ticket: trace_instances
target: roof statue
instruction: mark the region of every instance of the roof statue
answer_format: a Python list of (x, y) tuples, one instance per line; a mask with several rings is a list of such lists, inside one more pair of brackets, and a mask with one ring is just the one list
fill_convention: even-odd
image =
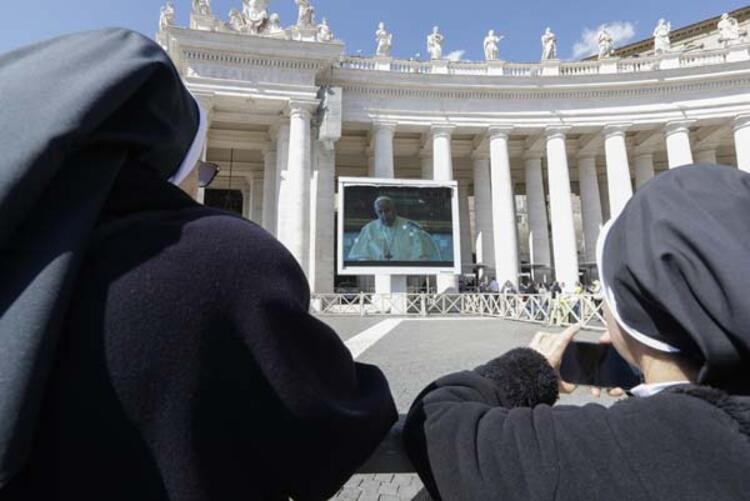
[(742, 37), (746, 35), (748, 31), (741, 31), (738, 20), (727, 13), (724, 13), (721, 18), (717, 26), (720, 35), (719, 42), (723, 43), (725, 47), (734, 44), (741, 42)]
[(192, 13), (196, 15), (205, 16), (210, 16), (212, 15), (210, 3), (210, 0), (193, 0), (192, 5)]
[(268, 0), (243, 0), (243, 13), (245, 29), (248, 33), (255, 35), (259, 34), (264, 28), (269, 16), (267, 10)]
[(160, 31), (164, 31), (167, 27), (175, 25), (175, 8), (174, 4), (172, 0), (168, 0), (165, 6), (162, 6), (160, 10), (159, 29)]
[(393, 38), (393, 34), (388, 32), (385, 28), (385, 24), (381, 21), (378, 26), (378, 30), (376, 32), (376, 42), (377, 40), (376, 54), (377, 56), (386, 57), (390, 57), (391, 53)]
[(228, 21), (225, 26), (231, 31), (244, 32), (246, 31), (245, 19), (241, 12), (234, 8), (231, 8), (228, 14)]
[(541, 38), (542, 48), (543, 46), (542, 60), (552, 60), (557, 58), (557, 42), (556, 35), (552, 32), (550, 27), (547, 27), (544, 33)]
[(489, 30), (488, 35), (485, 37), (483, 45), (485, 57), (486, 61), (493, 61), (498, 59), (499, 55), (499, 43), (505, 37), (495, 35), (494, 30)]
[(653, 32), (654, 42), (654, 52), (657, 54), (662, 54), (671, 50), (670, 34), (671, 30), (671, 23), (665, 21), (665, 19), (661, 18)]
[(334, 37), (326, 18), (324, 17), (322, 21), (318, 26), (318, 41), (323, 42), (328, 42), (332, 41)]
[(314, 17), (315, 9), (311, 4), (310, 0), (295, 0), (295, 3), (298, 7), (298, 14), (297, 27), (310, 27), (314, 25)]
[(445, 38), (442, 34), (439, 33), (439, 28), (435, 25), (431, 34), (427, 38), (427, 49), (431, 59), (442, 59), (443, 45)]
[(281, 24), (280, 15), (276, 13), (272, 13), (269, 18), (267, 23), (263, 34), (273, 35), (285, 32)]
[(598, 34), (599, 58), (600, 59), (611, 57), (614, 53), (615, 48), (613, 36), (603, 27)]

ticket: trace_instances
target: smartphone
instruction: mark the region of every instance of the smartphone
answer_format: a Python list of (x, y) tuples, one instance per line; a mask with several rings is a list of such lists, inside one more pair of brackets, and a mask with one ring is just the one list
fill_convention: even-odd
[(608, 388), (620, 387), (627, 390), (641, 384), (641, 377), (639, 372), (633, 367), (609, 344), (582, 342), (571, 342), (563, 355), (560, 370), (560, 375), (563, 381), (575, 384)]

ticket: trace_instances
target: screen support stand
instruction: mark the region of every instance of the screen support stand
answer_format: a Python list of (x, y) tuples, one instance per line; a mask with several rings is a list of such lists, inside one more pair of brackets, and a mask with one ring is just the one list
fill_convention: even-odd
[(453, 274), (443, 273), (437, 275), (437, 281), (436, 279), (437, 289), (437, 293), (458, 293), (458, 276)]
[(407, 301), (406, 295), (407, 291), (407, 275), (375, 275), (375, 291), (378, 296), (379, 308), (384, 312), (389, 312), (393, 314), (405, 314)]

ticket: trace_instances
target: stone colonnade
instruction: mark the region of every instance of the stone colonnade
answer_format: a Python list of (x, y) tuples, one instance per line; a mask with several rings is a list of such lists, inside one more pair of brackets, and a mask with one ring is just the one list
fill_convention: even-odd
[[(306, 272), (314, 292), (332, 292), (334, 275), (335, 143), (318, 141), (312, 137), (311, 119), (316, 103), (291, 100), (287, 117), (271, 131), (272, 145), (265, 150), (263, 175), (252, 177), (249, 216), (259, 221), (287, 247)], [(528, 214), (530, 263), (532, 267), (554, 268), (556, 279), (570, 289), (578, 280), (579, 266), (572, 200), (569, 154), (566, 140), (574, 129), (566, 126), (552, 126), (543, 130), (543, 150), (525, 152), (523, 159)], [(486, 128), (484, 146), (472, 152), (472, 164), (475, 224), (476, 262), (488, 268), (500, 284), (509, 281), (517, 286), (520, 268), (519, 247), (509, 144), (511, 135), (523, 133), (505, 125), (491, 125)], [(587, 263), (594, 263), (596, 241), (606, 212), (612, 217), (618, 214), (633, 194), (630, 161), (632, 157), (635, 190), (654, 176), (654, 151), (629, 151), (626, 139), (630, 124), (612, 124), (602, 128), (603, 151), (580, 149), (574, 159), (579, 181), (584, 244), (583, 260)], [(430, 147), (421, 152), (423, 179), (454, 180), (452, 139), (455, 129), (453, 125), (435, 124), (428, 128), (427, 142)], [(673, 168), (693, 162), (716, 162), (716, 149), (704, 148), (694, 154), (691, 147), (691, 121), (664, 123), (663, 134), (669, 167)], [(372, 126), (372, 155), (368, 173), (375, 178), (393, 178), (395, 174), (394, 139), (398, 124), (387, 121), (375, 121)], [(741, 115), (734, 120), (733, 128), (738, 168), (750, 172), (750, 115)], [(469, 187), (463, 180), (459, 185), (462, 253), (471, 253), (468, 207)], [(406, 278), (379, 276), (375, 280), (377, 292), (401, 292), (406, 290)], [(602, 193), (596, 166), (596, 157), (603, 154), (606, 162), (606, 193)], [(457, 288), (458, 276), (439, 275), (438, 292)], [(545, 159), (549, 191), (545, 193), (543, 166)], [(605, 194), (608, 201), (608, 212), (601, 203)]]

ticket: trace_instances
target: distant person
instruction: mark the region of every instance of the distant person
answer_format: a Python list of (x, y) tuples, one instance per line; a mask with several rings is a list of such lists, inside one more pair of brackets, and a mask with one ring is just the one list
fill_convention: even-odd
[(501, 291), (503, 294), (515, 294), (517, 293), (516, 289), (513, 284), (510, 280), (509, 280), (504, 283), (504, 284)]
[(348, 254), (348, 259), (352, 261), (400, 261), (404, 262), (417, 261), (428, 261), (437, 262), (442, 261), (439, 249), (432, 237), (415, 222), (397, 215), (395, 203), (391, 197), (381, 196), (375, 200), (373, 206), (377, 219), (364, 226)]
[(205, 143), (206, 118), (165, 52), (155, 42), (130, 31), (115, 29), (66, 36), (0, 55), (0, 321), (0, 498), (4, 501), (114, 501), (327, 499), (332, 496), (376, 447), (397, 417), (385, 377), (377, 367), (356, 363), (336, 333), (309, 313), (309, 285), (292, 254), (259, 226), (238, 216), (202, 206), (193, 200), (199, 179), (195, 166)]
[(490, 281), (488, 285), (487, 290), (491, 293), (499, 293), (500, 291), (499, 285), (496, 279), (493, 276)]
[(590, 500), (700, 500), (745, 501), (750, 493), (750, 250), (750, 176), (737, 168), (705, 165), (685, 166), (660, 174), (636, 192), (622, 211), (602, 229), (596, 254), (606, 306), (605, 315), (610, 340), (616, 350), (642, 373), (643, 383), (631, 390), (633, 396), (608, 408), (597, 404), (554, 406), (562, 389), (566, 389), (558, 375), (563, 352), (580, 328), (574, 325), (560, 334), (537, 333), (529, 348), (515, 349), (476, 369), (448, 375), (430, 384), (418, 397), (410, 410), (404, 430), (406, 448), (430, 495), (437, 500), (571, 501)]

